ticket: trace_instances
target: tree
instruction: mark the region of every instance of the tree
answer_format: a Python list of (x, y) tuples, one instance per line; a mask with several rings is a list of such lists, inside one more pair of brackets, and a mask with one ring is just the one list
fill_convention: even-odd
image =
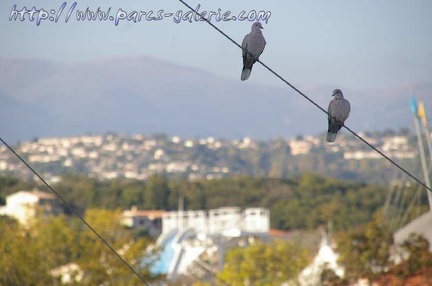
[(44, 262), (46, 262), (50, 270), (59, 266), (64, 265), (76, 259), (80, 251), (76, 241), (77, 236), (73, 228), (68, 223), (68, 217), (62, 216), (58, 216), (56, 217), (50, 217), (39, 220), (35, 220), (29, 227), (29, 232), (31, 233), (33, 240), (32, 244), (38, 249), (38, 255), (44, 258)]
[(0, 280), (0, 285), (16, 286), (25, 285), (41, 286), (52, 284), (52, 279), (49, 274), (49, 265), (44, 256), (40, 254), (38, 247), (35, 243), (31, 233), (25, 229), (14, 220), (7, 217), (0, 217), (0, 227), (1, 231), (0, 240), (0, 267), (1, 271)]
[(144, 200), (144, 207), (147, 209), (168, 209), (168, 199), (170, 194), (170, 190), (168, 185), (168, 181), (166, 177), (161, 175), (153, 175), (148, 178), (145, 191)]
[(414, 275), (422, 272), (422, 270), (428, 269), (432, 269), (432, 254), (429, 250), (429, 242), (424, 236), (416, 234), (411, 234), (408, 239), (403, 242), (402, 246), (402, 250), (406, 253), (408, 257), (405, 262), (404, 265), (400, 270), (400, 274), (404, 277), (410, 277)]
[(301, 248), (295, 244), (283, 241), (276, 241), (270, 244), (265, 244), (261, 242), (257, 242), (245, 248), (236, 248), (228, 251), (222, 271), (217, 274), (217, 278), (231, 286), (242, 285), (279, 285), (290, 280), (296, 280), (299, 273), (309, 263), (309, 256), (305, 249)]
[(144, 185), (141, 183), (132, 183), (124, 187), (121, 198), (120, 202), (122, 207), (127, 208), (131, 208), (129, 207), (143, 205), (144, 201), (143, 197), (144, 189)]
[[(25, 227), (9, 217), (0, 217), (0, 228), (2, 232), (0, 236), (0, 285), (16, 286), (14, 285), (53, 285), (55, 279), (50, 273), (56, 268), (71, 263), (76, 263), (84, 274), (81, 285), (104, 285), (108, 282), (112, 285), (139, 285), (143, 283), (119, 258), (112, 250), (106, 246), (97, 235), (79, 220), (61, 216), (36, 220)], [(155, 253), (148, 253), (146, 250), (150, 243), (147, 239), (135, 237), (132, 231), (127, 229), (121, 225), (121, 212), (96, 209), (88, 209), (85, 215), (86, 222), (137, 272), (148, 281), (153, 279), (149, 271), (150, 265), (141, 263), (145, 255), (153, 257)]]
[[(101, 196), (99, 196), (97, 192), (101, 192), (104, 190), (104, 186), (100, 183), (94, 179), (80, 176), (76, 175), (65, 175), (60, 182), (56, 186), (56, 190), (59, 190), (59, 192), (66, 201), (77, 209), (81, 211), (87, 208), (94, 207), (100, 204)], [(67, 212), (70, 213), (70, 209), (66, 209)]]
[[(140, 281), (112, 250), (107, 247), (87, 226), (83, 226), (79, 235), (79, 242), (80, 250), (77, 262), (85, 274), (83, 281), (87, 285), (102, 285), (108, 281), (112, 281), (114, 285), (138, 285)], [(145, 239), (134, 239), (131, 232), (125, 229), (121, 224), (121, 212), (98, 209), (89, 209), (85, 215), (85, 219), (111, 247), (127, 261), (140, 275), (149, 280), (152, 279), (149, 270), (149, 265), (143, 266), (141, 259), (146, 253), (145, 251), (150, 242)]]
[(6, 196), (19, 191), (22, 190), (31, 189), (33, 186), (30, 184), (16, 178), (7, 176), (0, 176), (0, 205), (4, 205), (6, 202), (5, 203)]
[(393, 243), (393, 238), (387, 227), (383, 223), (382, 216), (378, 215), (368, 224), (356, 228), (345, 233), (341, 233), (336, 237), (337, 251), (340, 255), (339, 261), (345, 269), (346, 278), (356, 280), (360, 278), (367, 278), (371, 280), (378, 275), (388, 270), (392, 264), (390, 257), (391, 253), (390, 251)]
[(388, 272), (378, 277), (373, 281), (381, 285), (393, 285), (397, 286), (410, 285), (429, 285), (432, 278), (432, 254), (429, 250), (429, 243), (426, 238), (421, 235), (415, 234), (411, 234), (400, 246), (400, 256), (403, 260), (396, 265), (392, 265)]

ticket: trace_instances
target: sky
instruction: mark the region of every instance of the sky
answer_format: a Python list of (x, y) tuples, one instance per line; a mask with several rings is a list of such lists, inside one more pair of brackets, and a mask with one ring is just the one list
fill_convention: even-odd
[[(312, 87), (318, 85), (329, 85), (353, 89), (367, 89), (414, 85), (419, 82), (430, 81), (432, 77), (432, 0), (331, 0), (325, 1), (297, 0), (279, 1), (237, 0), (186, 0), (193, 7), (200, 5), (200, 11), (228, 11), (234, 16), (243, 11), (268, 11), (272, 14), (263, 25), (267, 44), (261, 60), (292, 83), (304, 87)], [(198, 68), (232, 80), (239, 80), (242, 62), (241, 50), (206, 23), (197, 21), (175, 23), (172, 16), (158, 21), (148, 21), (143, 19), (138, 23), (121, 19), (116, 26), (113, 21), (77, 21), (75, 12), (87, 9), (105, 11), (111, 8), (110, 15), (122, 17), (122, 12), (130, 13), (135, 11), (172, 13), (177, 16), (181, 9), (184, 13), (189, 10), (179, 1), (134, 0), (116, 1), (111, 0), (73, 1), (42, 0), (36, 1), (22, 0), (18, 1), (2, 0), (0, 4), (0, 40), (0, 58), (10, 58), (41, 59), (59, 62), (72, 62), (101, 60), (112, 57), (151, 57), (181, 65)], [(14, 4), (19, 11), (25, 6), (29, 9), (33, 7), (47, 11), (53, 9), (56, 15), (64, 1), (65, 7), (57, 22), (42, 20), (38, 26), (36, 20), (30, 22), (28, 14), (24, 21), (10, 19)], [(213, 23), (239, 43), (250, 30), (251, 21), (217, 21), (213, 19)], [(255, 67), (253, 73), (254, 83), (280, 87), (283, 83), (262, 67)], [(75, 2), (76, 6), (67, 23), (65, 21), (67, 12)]]

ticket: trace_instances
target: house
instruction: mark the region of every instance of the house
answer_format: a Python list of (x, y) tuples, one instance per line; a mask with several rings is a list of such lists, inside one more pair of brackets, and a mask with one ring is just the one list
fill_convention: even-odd
[(165, 211), (159, 210), (139, 210), (135, 205), (129, 210), (123, 211), (123, 217), (122, 221), (124, 225), (133, 228), (143, 228), (147, 229), (150, 235), (154, 236), (158, 236), (161, 232), (162, 221), (162, 217)]
[(31, 191), (20, 191), (10, 195), (6, 197), (6, 205), (0, 208), (0, 215), (5, 215), (13, 217), (18, 220), (22, 224), (26, 224), (32, 219), (36, 217), (44, 217), (50, 215), (57, 215), (63, 212), (63, 209), (61, 205), (53, 194), (35, 189)]

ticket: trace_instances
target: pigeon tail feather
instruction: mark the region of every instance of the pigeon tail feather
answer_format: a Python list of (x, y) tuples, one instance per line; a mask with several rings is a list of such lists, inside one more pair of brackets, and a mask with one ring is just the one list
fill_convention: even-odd
[(244, 57), (243, 60), (243, 69), (252, 69), (252, 68), (256, 61), (256, 59), (251, 57)]
[(327, 136), (326, 138), (327, 142), (330, 142), (331, 143), (335, 141), (337, 133), (335, 133), (327, 132)]
[(251, 73), (251, 69), (244, 68), (242, 71), (241, 76), (241, 80), (243, 81), (248, 79)]

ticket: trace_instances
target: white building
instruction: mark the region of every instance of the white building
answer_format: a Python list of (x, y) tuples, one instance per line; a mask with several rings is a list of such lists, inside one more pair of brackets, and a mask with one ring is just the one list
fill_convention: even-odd
[(22, 224), (26, 224), (32, 219), (36, 217), (43, 217), (43, 216), (60, 214), (63, 210), (60, 204), (56, 199), (54, 195), (34, 189), (33, 191), (20, 191), (16, 193), (10, 195), (6, 197), (6, 205), (0, 208), (0, 215), (5, 215), (13, 217), (18, 220)]
[[(222, 269), (224, 254), (226, 250), (237, 245), (245, 245), (245, 241), (253, 240), (256, 236), (262, 239), (267, 239), (269, 235), (270, 217), (270, 213), (268, 209), (262, 208), (249, 208), (242, 211), (239, 207), (223, 207), (223, 208), (208, 210), (167, 212), (163, 215), (162, 226), (162, 233), (158, 239), (157, 244), (162, 250), (159, 258), (152, 268), (152, 272), (159, 274), (166, 274), (169, 280), (174, 280), (180, 275), (191, 275), (194, 277), (200, 276), (207, 272), (212, 272), (213, 267), (206, 262), (202, 261), (200, 257), (212, 257), (218, 260), (218, 269)], [(204, 266), (205, 270), (202, 274), (197, 274), (197, 264)]]
[(181, 229), (193, 228), (198, 232), (207, 235), (219, 234), (228, 232), (231, 233), (238, 233), (242, 232), (251, 233), (262, 233), (268, 234), (270, 227), (270, 220), (269, 222), (270, 213), (268, 209), (262, 208), (248, 208), (242, 211), (240, 207), (225, 207), (217, 209), (212, 209), (207, 212), (203, 210), (191, 211), (178, 211), (166, 212), (163, 214), (162, 227), (163, 233), (168, 233), (175, 229), (183, 230)]

